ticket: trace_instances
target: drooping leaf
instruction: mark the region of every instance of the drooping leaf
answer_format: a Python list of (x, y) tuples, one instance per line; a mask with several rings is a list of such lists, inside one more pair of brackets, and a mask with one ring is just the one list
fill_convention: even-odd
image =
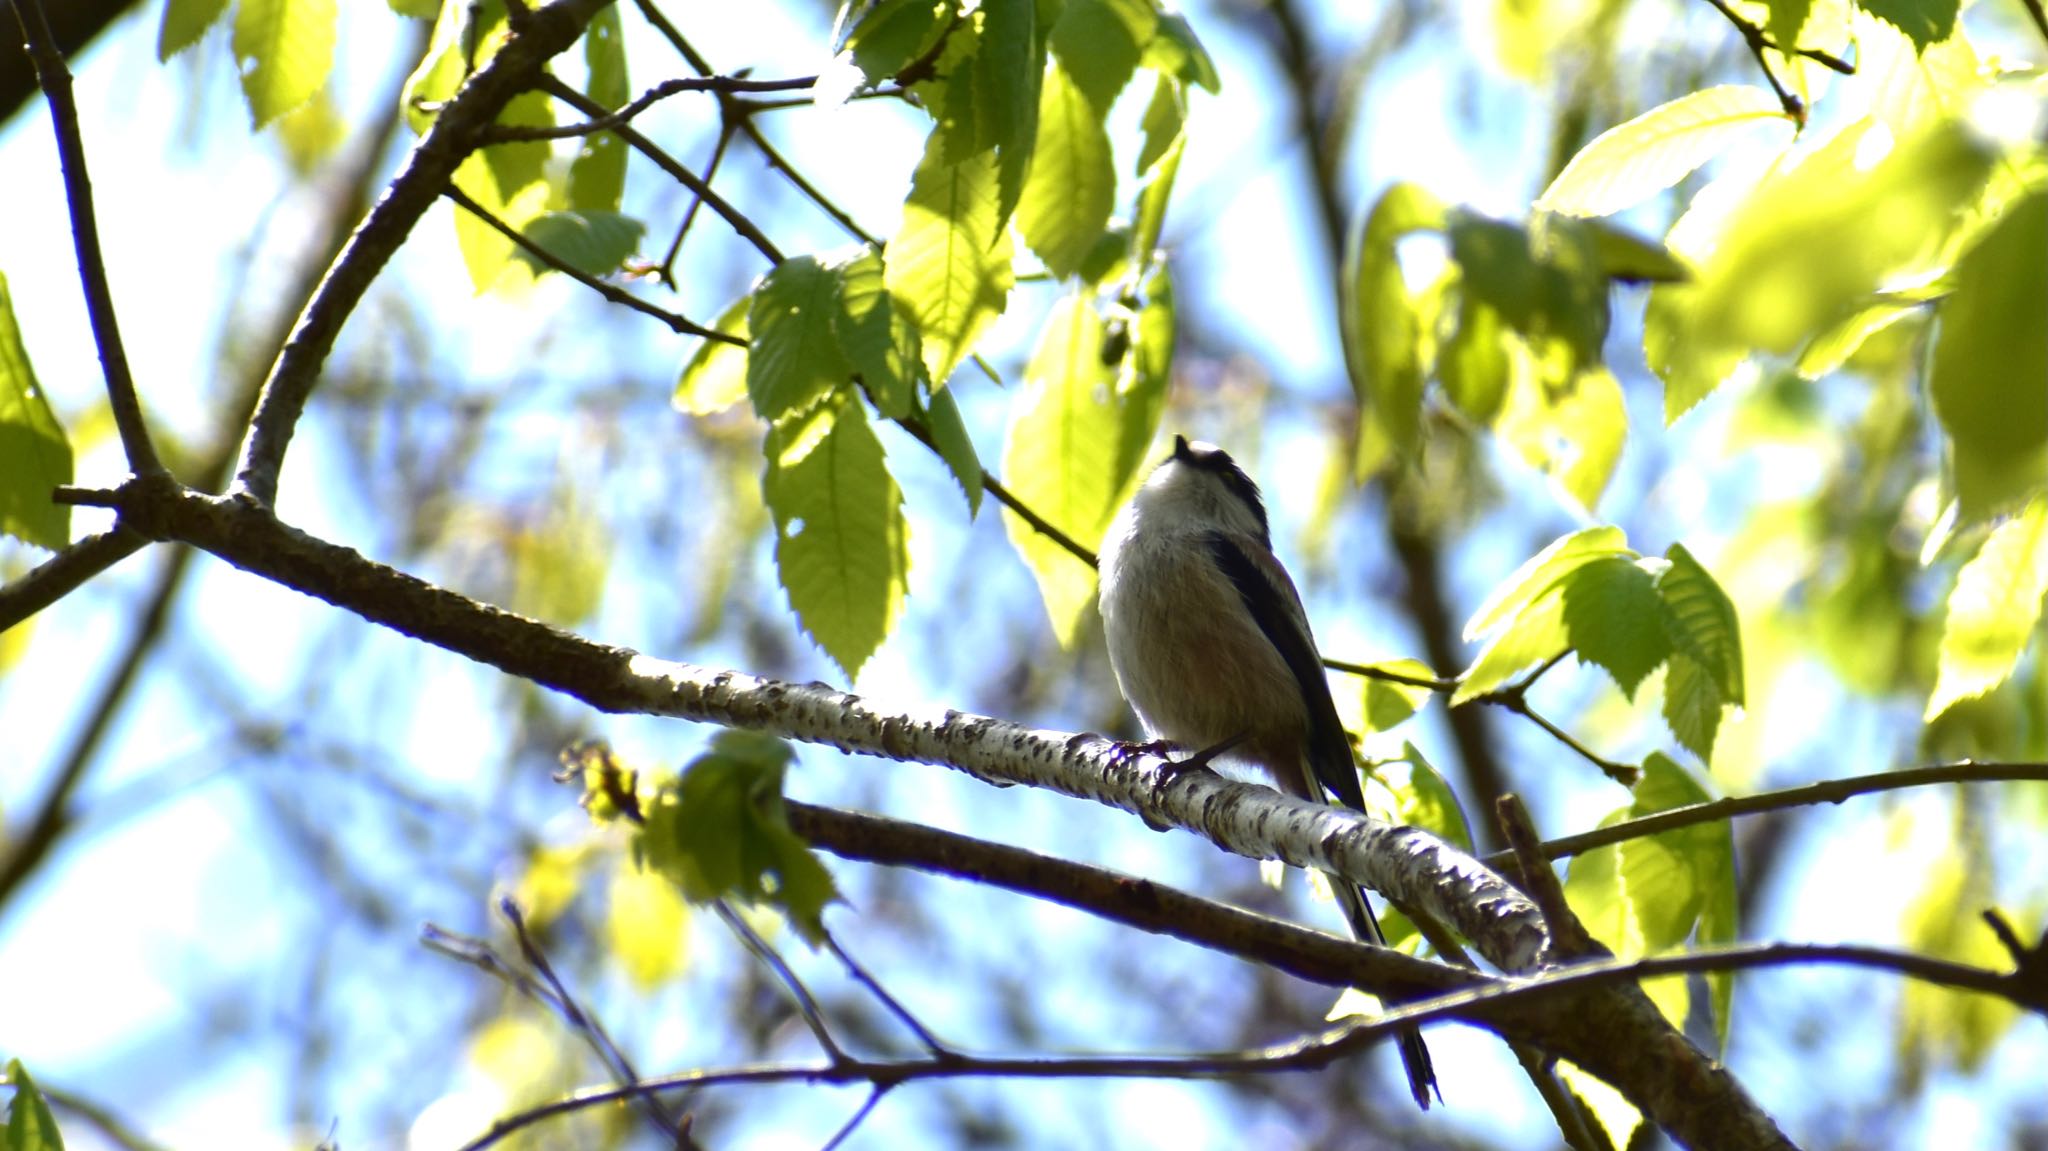
[(1942, 303), (1929, 384), (1936, 413), (1949, 440), (1948, 456), (1963, 523), (1975, 523), (2048, 490), (2048, 340), (2043, 340), (2042, 300), (2048, 299), (2048, 261), (2039, 257), (2048, 249), (2048, 190), (2036, 190), (2009, 206), (2003, 216), (1955, 268), (1955, 291)]
[[(802, 626), (852, 679), (894, 628), (907, 589), (908, 529), (900, 494), (862, 405), (843, 391), (777, 422), (766, 440), (767, 466), (763, 490), (777, 527), (776, 559), (779, 577)], [(757, 336), (754, 360), (764, 354)]]
[[(542, 213), (526, 224), (522, 233), (546, 252), (559, 258), (572, 267), (594, 277), (601, 277), (617, 270), (637, 249), (646, 228), (640, 221), (613, 211), (592, 209)], [(514, 254), (538, 275), (552, 269), (523, 248), (516, 248)]]
[(851, 366), (860, 373), (872, 400), (883, 415), (897, 420), (910, 414), (918, 380), (922, 370), (920, 341), (915, 326), (900, 312), (886, 288), (881, 252), (869, 247), (859, 255), (836, 266), (838, 305), (832, 312), (831, 321), (840, 346)]
[(747, 321), (752, 338), (747, 359), (747, 391), (757, 413), (770, 421), (807, 409), (848, 382), (854, 368), (842, 350), (832, 321), (838, 306), (839, 278), (813, 255), (787, 258), (762, 279), (754, 291)]
[(1347, 366), (1360, 408), (1361, 440), (1374, 431), (1404, 457), (1412, 453), (1418, 441), (1424, 376), (1418, 351), (1422, 330), (1398, 262), (1397, 242), (1415, 232), (1443, 228), (1447, 214), (1442, 202), (1415, 184), (1400, 183), (1385, 191), (1354, 234), (1347, 252), (1340, 311)]
[(1075, 273), (1102, 233), (1113, 207), (1116, 185), (1113, 156), (1101, 113), (1055, 62), (1045, 73), (1037, 122), (1038, 134), (1032, 163), (1017, 206), (1016, 221), (1022, 237), (1055, 276), (1063, 278)]
[[(573, 210), (617, 212), (622, 203), (627, 161), (626, 144), (614, 132), (606, 131), (585, 135), (569, 170), (567, 182), (567, 206)], [(617, 6), (606, 6), (592, 18), (583, 36), (584, 55), (588, 78), (584, 93), (608, 111), (620, 108), (633, 97), (627, 70), (623, 29)]]
[(1162, 11), (1158, 17), (1156, 34), (1145, 46), (1141, 62), (1164, 75), (1174, 76), (1184, 82), (1204, 88), (1213, 94), (1220, 91), (1220, 80), (1213, 61), (1196, 36), (1184, 15), (1177, 12)]
[(1751, 85), (1722, 85), (1695, 91), (1652, 109), (1599, 135), (1579, 151), (1533, 205), (1538, 209), (1577, 216), (1605, 216), (1621, 211), (1673, 186), (1719, 154), (1759, 122), (1790, 121), (1774, 93)]
[(1497, 311), (1472, 294), (1459, 293), (1458, 316), (1455, 331), (1439, 351), (1438, 371), (1447, 399), (1463, 414), (1480, 426), (1490, 425), (1501, 410), (1513, 377), (1513, 366), (1507, 341), (1514, 339), (1500, 319)]
[(1664, 555), (1668, 565), (1657, 575), (1657, 591), (1666, 613), (1666, 624), (1674, 646), (1692, 657), (1710, 677), (1727, 703), (1740, 706), (1747, 701), (1739, 622), (1733, 602), (1719, 584), (1682, 544), (1673, 542)]
[(1455, 209), (1447, 215), (1451, 252), (1461, 272), (1461, 288), (1495, 309), (1504, 321), (1534, 346), (1554, 342), (1570, 352), (1567, 368), (1575, 370), (1597, 364), (1609, 321), (1607, 282), (1594, 246), (1584, 229), (1566, 220), (1532, 228)]
[(1960, 571), (1950, 595), (1940, 648), (1937, 678), (1923, 718), (1930, 723), (1958, 701), (1983, 695), (2008, 679), (2040, 622), (2044, 596), (2048, 596), (2048, 496), (2037, 496), (2022, 512), (1996, 527)]
[(892, 77), (930, 50), (949, 23), (946, 17), (950, 5), (942, 0), (884, 0), (870, 9), (852, 29), (845, 45), (870, 85), (878, 85)]
[(967, 499), (971, 517), (977, 516), (983, 493), (983, 470), (952, 391), (942, 390), (932, 394), (929, 410), (931, 431), (939, 452)]
[(438, 114), (438, 106), (452, 96), (464, 78), (470, 41), (470, 6), (462, 3), (446, 3), (441, 6), (432, 32), (428, 49), (409, 78), (402, 92), (401, 105), (409, 127), (417, 134), (424, 134)]
[(996, 208), (996, 169), (993, 157), (979, 156), (954, 165), (944, 162), (942, 130), (935, 130), (913, 179), (901, 229), (889, 241), (884, 253), (885, 283), (903, 311), (915, 320), (922, 342), (922, 356), (932, 388), (940, 388), (1003, 309), (1014, 278), (1010, 239), (998, 223)]
[(1656, 577), (1640, 563), (1620, 556), (1608, 556), (1578, 567), (1559, 580), (1565, 626), (1572, 648), (1581, 659), (1606, 669), (1630, 700), (1643, 679), (1670, 656), (1672, 642), (1664, 624), (1664, 610), (1657, 593)]
[(158, 61), (166, 61), (198, 41), (203, 34), (217, 22), (226, 10), (228, 0), (167, 0), (160, 23), (157, 46)]
[[(1088, 299), (1070, 294), (1053, 307), (1030, 362), (1006, 433), (1002, 473), (1019, 500), (1082, 547), (1096, 548), (1155, 430), (1160, 408), (1145, 395), (1119, 393), (1116, 364), (1103, 361), (1105, 324)], [(1034, 574), (1055, 632), (1063, 646), (1070, 646), (1095, 588), (1095, 570), (1019, 517), (1005, 512), (1007, 534)]]
[(73, 482), (73, 455), (71, 444), (35, 376), (15, 318), (10, 291), (4, 274), (0, 274), (0, 532), (45, 549), (60, 550), (70, 542), (70, 507), (53, 502), (52, 489)]
[[(710, 339), (702, 339), (682, 368), (672, 402), (677, 408), (696, 416), (710, 415), (726, 410), (747, 396), (748, 348)], [(716, 330), (745, 339), (750, 335), (747, 322), (752, 299), (750, 293), (730, 304), (711, 326)]]
[(63, 1143), (56, 1122), (45, 1097), (19, 1059), (10, 1059), (7, 1065), (7, 1080), (14, 1090), (9, 1107), (9, 1117), (4, 1131), (0, 1131), (0, 1144), (7, 1151), (63, 1151)]
[(977, 12), (982, 32), (974, 69), (974, 109), (979, 147), (997, 149), (997, 228), (1004, 226), (1019, 202), (1033, 158), (1042, 81), (1047, 53), (1045, 36), (1037, 24), (1037, 0), (982, 0)]
[(258, 129), (303, 103), (325, 84), (332, 63), (335, 40), (336, 0), (238, 0), (232, 46), (253, 122)]
[(686, 767), (679, 780), (661, 789), (646, 808), (646, 823), (634, 841), (635, 859), (677, 883), (686, 899), (697, 902), (728, 898), (781, 909), (800, 936), (815, 945), (823, 940), (822, 912), (839, 895), (828, 871), (789, 826), (782, 785), (792, 753), (782, 742), (764, 734), (728, 729), (715, 736), (710, 749)]
[(1960, 0), (1859, 0), (1861, 9), (1895, 26), (1910, 39), (1918, 50), (1924, 51), (1932, 45), (1948, 39), (1954, 32), (1960, 8)]
[(1050, 33), (1050, 48), (1064, 72), (1095, 108), (1098, 118), (1105, 115), (1136, 71), (1144, 46), (1155, 36), (1159, 12), (1144, 0), (1065, 0)]

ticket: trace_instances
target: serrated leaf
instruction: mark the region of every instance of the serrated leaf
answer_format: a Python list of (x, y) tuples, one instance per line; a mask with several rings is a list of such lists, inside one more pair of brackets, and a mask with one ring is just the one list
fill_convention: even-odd
[(1924, 51), (1929, 47), (1947, 39), (1954, 33), (1961, 0), (1859, 0), (1861, 9), (1892, 25), (1911, 39), (1917, 50)]
[(846, 48), (870, 85), (879, 84), (892, 77), (930, 49), (947, 25), (940, 15), (949, 6), (940, 0), (884, 0), (868, 11), (847, 37)]
[(1923, 717), (1929, 723), (1960, 700), (1982, 696), (2008, 679), (2037, 629), (2048, 588), (2048, 497), (2036, 497), (2022, 512), (1993, 529), (1975, 556), (1961, 568), (1949, 600), (1940, 648), (1936, 682)]
[(1937, 416), (1949, 441), (1948, 457), (1963, 524), (1978, 522), (2048, 489), (2048, 340), (2042, 340), (2042, 301), (2048, 298), (2048, 217), (2048, 190), (2035, 190), (2011, 205), (2001, 218), (1955, 266), (1955, 290), (1942, 304), (1932, 358), (1930, 391)]
[(1791, 122), (1775, 94), (1751, 85), (1721, 85), (1689, 93), (1603, 132), (1578, 151), (1534, 204), (1536, 209), (1576, 216), (1605, 216), (1629, 208), (1674, 185), (1726, 149), (1757, 123), (1772, 119)]
[(984, 154), (950, 166), (944, 161), (942, 131), (935, 129), (913, 179), (902, 226), (884, 250), (885, 284), (904, 311), (914, 319), (921, 337), (923, 362), (934, 390), (941, 387), (992, 322), (1002, 313), (1014, 277), (1008, 232), (999, 227), (996, 210), (997, 176), (994, 159)]
[(747, 391), (757, 414), (770, 421), (807, 409), (848, 381), (854, 369), (841, 349), (832, 319), (838, 307), (839, 278), (813, 255), (787, 258), (758, 283), (747, 318), (751, 339), (747, 369)]
[(1799, 45), (1799, 37), (1807, 22), (1813, 6), (1813, 0), (1766, 0), (1768, 12), (1766, 27), (1774, 43), (1787, 48)]
[(1048, 38), (1051, 51), (1076, 88), (1083, 92), (1100, 117), (1107, 115), (1116, 98), (1134, 75), (1144, 47), (1154, 36), (1158, 20), (1157, 10), (1143, 0), (1065, 0)]
[(220, 18), (226, 10), (228, 0), (166, 0), (158, 34), (157, 53), (159, 61), (166, 62), (175, 55), (198, 41)]
[(4, 1132), (0, 1132), (0, 1145), (4, 1145), (6, 1151), (63, 1151), (63, 1143), (53, 1115), (43, 1094), (19, 1059), (10, 1059), (7, 1065), (7, 1079), (14, 1091), (9, 1107), (9, 1118)]
[[(1424, 705), (1434, 693), (1430, 687), (1368, 677), (1363, 680), (1362, 718), (1368, 733), (1385, 731), (1405, 721)], [(1435, 672), (1426, 665), (1415, 659), (1400, 659), (1373, 664), (1375, 669), (1414, 678), (1435, 679)]]
[(1020, 234), (1053, 274), (1062, 279), (1075, 273), (1105, 228), (1114, 202), (1116, 183), (1113, 154), (1099, 111), (1056, 63), (1046, 69), (1037, 121), (1038, 134), (1032, 163), (1017, 205), (1016, 220)]
[[(1105, 325), (1087, 298), (1069, 294), (1054, 306), (1030, 361), (1006, 432), (1002, 472), (1018, 500), (1084, 547), (1094, 548), (1099, 542), (1156, 428), (1160, 408), (1148, 396), (1120, 393), (1115, 363), (1103, 360)], [(1071, 646), (1095, 588), (1094, 569), (1010, 512), (1004, 516), (1008, 536), (1032, 570), (1055, 632), (1063, 646)]]
[(1668, 726), (1679, 743), (1705, 761), (1709, 760), (1727, 701), (1715, 677), (1682, 649), (1674, 651), (1668, 663), (1664, 687), (1663, 714)]
[(823, 907), (839, 897), (830, 875), (802, 839), (789, 828), (782, 790), (791, 751), (777, 739), (757, 733), (726, 729), (714, 738), (711, 749), (688, 765), (677, 782), (660, 790), (646, 809), (646, 823), (633, 842), (636, 860), (675, 881), (690, 902), (729, 898), (780, 908), (800, 935), (814, 945), (823, 940)]
[(1423, 373), (1420, 356), (1421, 326), (1397, 259), (1396, 246), (1403, 237), (1418, 231), (1442, 229), (1446, 217), (1443, 203), (1417, 185), (1399, 182), (1385, 191), (1354, 233), (1347, 251), (1340, 316), (1347, 366), (1360, 408), (1361, 440), (1374, 431), (1404, 457), (1412, 453), (1419, 439)]
[(1634, 557), (1636, 553), (1627, 548), (1624, 531), (1616, 526), (1601, 525), (1570, 533), (1552, 542), (1518, 568), (1491, 593), (1466, 624), (1462, 637), (1469, 642), (1491, 633), (1516, 616), (1570, 572), (1588, 563), (1612, 556)]
[(971, 518), (977, 516), (983, 493), (983, 470), (951, 389), (933, 393), (929, 407), (930, 429), (937, 449), (967, 499)]
[[(802, 626), (850, 677), (855, 680), (861, 667), (892, 631), (906, 594), (909, 559), (903, 501), (862, 405), (842, 393), (776, 423), (765, 442), (768, 462), (763, 490), (777, 527), (776, 559), (779, 576)], [(762, 355), (762, 342), (757, 336), (754, 360)]]
[(1643, 679), (1670, 656), (1671, 643), (1664, 624), (1664, 608), (1658, 596), (1656, 578), (1638, 562), (1614, 555), (1579, 566), (1558, 581), (1567, 636), (1577, 656), (1606, 670), (1630, 700)]
[[(616, 212), (593, 210), (545, 212), (529, 221), (522, 230), (523, 234), (543, 250), (590, 276), (601, 277), (617, 270), (637, 249), (646, 227), (639, 221)], [(538, 274), (553, 270), (523, 248), (516, 248), (515, 255)]]
[(1033, 158), (1046, 56), (1045, 39), (1037, 25), (1037, 0), (982, 0), (977, 12), (982, 34), (974, 69), (974, 109), (979, 147), (997, 149), (998, 166), (996, 227), (1006, 225), (1023, 192)]
[[(613, 132), (605, 131), (584, 135), (567, 177), (567, 205), (574, 210), (617, 212), (622, 203), (628, 153), (625, 143)], [(605, 6), (589, 22), (582, 39), (587, 73), (586, 96), (609, 111), (618, 109), (631, 99), (623, 30), (617, 6)]]
[(240, 72), (242, 87), (256, 127), (261, 128), (277, 117), (301, 105), (324, 84), (332, 64), (335, 36), (336, 0), (238, 0), (232, 48)]
[(881, 253), (870, 247), (856, 257), (837, 266), (838, 304), (832, 314), (832, 324), (840, 346), (853, 368), (861, 374), (869, 394), (881, 414), (899, 420), (911, 412), (922, 365), (919, 335), (907, 317), (901, 315), (886, 288)]
[(1568, 650), (1570, 642), (1565, 624), (1562, 598), (1552, 586), (1515, 612), (1510, 622), (1490, 640), (1459, 680), (1459, 685), (1448, 704), (1454, 708), (1499, 688), (1523, 672)]
[(1447, 215), (1452, 257), (1462, 272), (1461, 288), (1499, 311), (1500, 317), (1534, 346), (1556, 341), (1570, 351), (1569, 370), (1597, 364), (1609, 321), (1606, 279), (1593, 243), (1582, 227), (1569, 220), (1552, 220), (1535, 229), (1455, 209)]
[(34, 373), (16, 321), (6, 277), (0, 273), (0, 532), (52, 551), (64, 548), (70, 541), (70, 507), (53, 502), (52, 489), (73, 481), (73, 452), (68, 439)]
[(1713, 577), (1681, 544), (1673, 543), (1664, 554), (1668, 565), (1657, 575), (1657, 590), (1666, 612), (1666, 623), (1673, 645), (1693, 658), (1711, 677), (1725, 701), (1740, 706), (1745, 702), (1745, 681), (1738, 614), (1731, 600)]
[(1140, 63), (1161, 73), (1203, 88), (1214, 94), (1220, 92), (1220, 80), (1213, 61), (1182, 13), (1162, 11), (1158, 17), (1155, 35), (1145, 46)]
[[(746, 396), (748, 348), (703, 338), (682, 368), (672, 402), (677, 408), (696, 416), (705, 416), (726, 410)], [(714, 329), (744, 339), (750, 337), (747, 321), (752, 298), (750, 293), (729, 305), (713, 324)]]

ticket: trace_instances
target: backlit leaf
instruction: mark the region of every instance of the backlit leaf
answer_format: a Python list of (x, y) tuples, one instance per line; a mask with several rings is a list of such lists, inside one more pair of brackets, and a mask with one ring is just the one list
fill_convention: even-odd
[(751, 340), (747, 368), (747, 390), (757, 414), (770, 421), (808, 408), (847, 382), (853, 371), (834, 330), (833, 318), (838, 306), (839, 278), (812, 255), (787, 258), (761, 280), (753, 295), (748, 317)]
[(165, 61), (195, 43), (226, 12), (227, 0), (167, 0), (160, 23), (157, 47), (158, 60)]
[(1104, 116), (1134, 74), (1144, 46), (1152, 40), (1159, 19), (1156, 9), (1144, 0), (1065, 0), (1050, 33), (1050, 48), (1065, 73), (1095, 108), (1098, 118)]
[(1760, 122), (1775, 120), (1790, 122), (1775, 94), (1751, 85), (1723, 85), (1691, 92), (1602, 133), (1577, 153), (1533, 205), (1538, 209), (1578, 216), (1605, 216), (1628, 208), (1672, 186), (1726, 149), (1737, 137)]
[(917, 325), (921, 337), (923, 361), (933, 388), (942, 387), (957, 365), (971, 353), (974, 344), (1002, 312), (1013, 280), (1010, 239), (997, 222), (995, 160), (984, 154), (950, 165), (944, 162), (942, 132), (935, 129), (913, 180), (901, 228), (884, 249), (885, 279), (889, 291)]
[(16, 321), (6, 278), (0, 273), (0, 531), (45, 549), (60, 550), (70, 542), (70, 507), (53, 502), (52, 489), (73, 482), (73, 455), (71, 445), (34, 373)]
[(897, 420), (910, 414), (921, 367), (921, 348), (916, 328), (899, 310), (886, 288), (881, 253), (870, 247), (853, 259), (837, 265), (834, 271), (838, 279), (838, 305), (832, 312), (831, 322), (841, 348), (854, 369), (859, 372), (876, 407), (885, 416)]
[[(725, 411), (746, 396), (748, 348), (703, 338), (683, 366), (672, 402), (678, 408), (698, 417)], [(749, 336), (747, 320), (752, 298), (751, 293), (730, 304), (713, 324), (714, 329), (745, 339)]]
[(1340, 315), (1347, 365), (1360, 409), (1361, 439), (1373, 428), (1405, 458), (1418, 443), (1424, 375), (1419, 353), (1421, 326), (1398, 262), (1396, 246), (1402, 238), (1418, 231), (1441, 229), (1445, 222), (1445, 205), (1415, 184), (1401, 183), (1385, 191), (1354, 234), (1347, 252)]
[[(584, 135), (567, 177), (567, 206), (576, 210), (617, 212), (622, 202), (627, 160), (626, 144), (613, 132), (605, 131)], [(620, 108), (632, 98), (627, 68), (623, 30), (617, 6), (606, 6), (592, 18), (582, 38), (588, 79), (584, 93), (593, 101), (610, 111)]]
[(1664, 625), (1664, 610), (1657, 594), (1655, 576), (1636, 561), (1613, 555), (1578, 567), (1559, 581), (1565, 627), (1572, 647), (1581, 659), (1606, 669), (1626, 696), (1632, 699), (1640, 682), (1667, 659), (1672, 647)]
[[(534, 217), (522, 230), (524, 235), (542, 249), (576, 269), (594, 277), (601, 277), (618, 270), (637, 249), (646, 227), (639, 221), (615, 211), (593, 210), (549, 212)], [(538, 274), (551, 269), (523, 248), (516, 248), (514, 254)]]
[(932, 394), (929, 410), (931, 431), (939, 453), (961, 488), (968, 502), (971, 517), (977, 515), (983, 492), (983, 470), (952, 391), (943, 390)]
[(1033, 160), (1016, 213), (1018, 228), (1027, 243), (1055, 276), (1064, 278), (1076, 272), (1105, 227), (1113, 205), (1116, 181), (1110, 142), (1100, 113), (1057, 63), (1046, 70), (1037, 122), (1038, 134)]
[(63, 1143), (53, 1115), (43, 1094), (19, 1059), (10, 1059), (7, 1065), (7, 1082), (14, 1089), (5, 1130), (0, 1132), (0, 1145), (4, 1145), (5, 1151), (62, 1151)]
[(259, 128), (303, 103), (324, 84), (334, 59), (336, 0), (238, 0), (232, 47), (254, 124)]
[(1982, 695), (2006, 681), (2021, 657), (2041, 617), (2044, 596), (2048, 596), (2048, 497), (2037, 496), (2022, 512), (1994, 528), (1974, 557), (1961, 568), (1949, 600), (1940, 649), (1937, 679), (1923, 718), (1930, 722), (1958, 701)]

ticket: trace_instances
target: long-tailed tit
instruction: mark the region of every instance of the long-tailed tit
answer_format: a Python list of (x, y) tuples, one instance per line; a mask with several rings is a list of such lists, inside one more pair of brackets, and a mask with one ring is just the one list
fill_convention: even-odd
[[(1363, 795), (1347, 734), (1342, 728), (1298, 593), (1271, 548), (1266, 512), (1256, 485), (1223, 449), (1176, 436), (1172, 455), (1155, 469), (1110, 527), (1100, 553), (1100, 605), (1111, 663), (1123, 694), (1150, 735), (1197, 753), (1200, 762), (1213, 755), (1266, 773), (1288, 794), (1322, 803), (1328, 794), (1349, 808), (1363, 810)], [(1400, 1051), (1414, 1099), (1426, 1110), (1436, 1084), (1430, 1057), (1417, 1029), (1399, 1033)], [(1331, 884), (1357, 939), (1384, 946), (1385, 939), (1361, 889), (1340, 881)]]

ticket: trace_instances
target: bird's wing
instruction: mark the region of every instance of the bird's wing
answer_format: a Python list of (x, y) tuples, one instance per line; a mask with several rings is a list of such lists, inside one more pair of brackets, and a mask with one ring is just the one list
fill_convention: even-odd
[(1364, 810), (1363, 796), (1348, 739), (1340, 721), (1299, 598), (1284, 568), (1263, 548), (1248, 544), (1233, 533), (1214, 531), (1205, 533), (1205, 544), (1218, 569), (1228, 577), (1251, 616), (1297, 680), (1309, 720), (1308, 755), (1317, 779), (1343, 804), (1356, 810)]

